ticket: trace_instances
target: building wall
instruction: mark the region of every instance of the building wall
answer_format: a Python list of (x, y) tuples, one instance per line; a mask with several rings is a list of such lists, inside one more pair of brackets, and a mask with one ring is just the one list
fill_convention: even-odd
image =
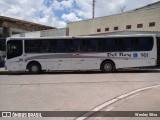
[(41, 31), (41, 37), (48, 37), (61, 36), (68, 36), (68, 32), (67, 28), (63, 28), (61, 29), (54, 29)]
[[(156, 7), (158, 8), (153, 8), (140, 10), (132, 11), (116, 15), (115, 15), (104, 17), (88, 20), (81, 21), (77, 22), (70, 23), (66, 26), (69, 28), (69, 35), (72, 36), (86, 35), (90, 35), (94, 34), (96, 35), (104, 33), (116, 32), (118, 32), (114, 30), (114, 27), (118, 26), (118, 31), (160, 31), (160, 7)], [(149, 27), (149, 23), (151, 22), (155, 22), (155, 27)], [(130, 30), (126, 30), (126, 25), (132, 25), (132, 27)], [(143, 28), (137, 28), (137, 24), (140, 24), (143, 23)], [(105, 28), (109, 28), (109, 31), (105, 31)], [(101, 32), (97, 32), (97, 29), (101, 29)]]
[(37, 32), (32, 32), (24, 33), (24, 36), (21, 35), (21, 37), (40, 37), (40, 33), (41, 35), (40, 31), (35, 31)]
[(63, 28), (61, 29), (55, 29), (45, 30), (33, 32), (29, 32), (25, 33), (12, 35), (12, 37), (48, 37), (63, 36), (68, 36), (68, 29), (67, 28)]

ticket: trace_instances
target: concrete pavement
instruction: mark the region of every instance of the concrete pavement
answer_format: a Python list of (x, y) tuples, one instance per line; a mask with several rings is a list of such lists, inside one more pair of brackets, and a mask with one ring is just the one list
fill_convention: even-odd
[[(100, 111), (131, 111), (137, 111), (135, 113), (135, 117), (125, 118), (115, 117), (104, 117), (101, 114), (97, 113), (96, 114), (97, 117), (88, 118), (87, 120), (138, 120), (159, 120), (160, 118), (160, 117), (156, 117), (157, 114), (154, 112), (151, 111), (155, 111), (160, 111), (160, 86), (158, 87), (147, 90), (139, 92), (133, 95), (127, 97), (104, 108)], [(146, 112), (149, 114), (142, 114), (144, 113), (143, 111), (149, 111), (151, 112)], [(138, 112), (139, 111), (141, 111), (143, 112)], [(142, 117), (140, 116), (144, 116), (145, 117)]]
[[(42, 111), (56, 111), (54, 110), (61, 111), (88, 111), (102, 104), (103, 103), (123, 94), (137, 89), (149, 86), (160, 84), (159, 77), (160, 79), (160, 74), (159, 70), (144, 70), (140, 71), (136, 70), (137, 71), (122, 71), (114, 73), (105, 74), (100, 72), (48, 72), (43, 74), (37, 75), (33, 75), (26, 73), (16, 73), (0, 72), (0, 111)], [(58, 118), (63, 120), (74, 119), (72, 118)], [(45, 118), (47, 120), (52, 119), (57, 120), (57, 118)], [(17, 118), (14, 119), (17, 120)]]

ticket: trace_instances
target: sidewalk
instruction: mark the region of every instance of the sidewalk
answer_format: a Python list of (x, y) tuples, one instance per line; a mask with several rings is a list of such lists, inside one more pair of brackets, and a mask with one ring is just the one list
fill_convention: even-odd
[(112, 110), (115, 111), (160, 111), (160, 87), (156, 88), (144, 91), (141, 92), (127, 98), (123, 100), (118, 103), (120, 105), (116, 105), (116, 107)]
[[(135, 111), (135, 117), (102, 117), (104, 116), (92, 118), (92, 120), (160, 120), (160, 118), (158, 117), (156, 117), (156, 112), (153, 111), (157, 111), (159, 113), (157, 114), (159, 117), (160, 105), (160, 87), (159, 87), (157, 88), (156, 88), (144, 91), (141, 92), (124, 99), (117, 102), (108, 107), (103, 109), (103, 111)], [(91, 120), (91, 118), (87, 119), (90, 120)], [(148, 115), (148, 116), (144, 116), (144, 115)], [(154, 116), (149, 116), (151, 115), (153, 115)], [(147, 114), (144, 113), (146, 112)], [(139, 116), (136, 116), (137, 115)]]

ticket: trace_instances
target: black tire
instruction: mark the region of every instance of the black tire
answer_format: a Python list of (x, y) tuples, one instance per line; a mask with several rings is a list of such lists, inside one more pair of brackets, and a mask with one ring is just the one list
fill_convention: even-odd
[(31, 63), (29, 66), (29, 72), (35, 74), (41, 73), (41, 66), (37, 63)]
[(115, 66), (113, 62), (109, 61), (104, 61), (106, 62), (103, 62), (101, 66), (101, 70), (105, 73), (110, 73), (114, 71), (115, 70)]

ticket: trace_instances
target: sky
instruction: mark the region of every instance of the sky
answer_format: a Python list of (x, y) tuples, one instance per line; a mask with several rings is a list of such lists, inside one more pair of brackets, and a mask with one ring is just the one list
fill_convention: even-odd
[[(55, 27), (59, 28), (63, 28), (66, 27), (67, 23), (83, 20), (92, 18), (92, 1), (94, 0), (0, 0), (0, 16), (5, 16), (15, 18), (32, 22), (41, 24)], [(160, 1), (160, 0), (96, 0), (95, 7), (95, 18), (105, 16), (121, 13), (124, 8), (124, 12), (138, 8), (155, 2)]]

